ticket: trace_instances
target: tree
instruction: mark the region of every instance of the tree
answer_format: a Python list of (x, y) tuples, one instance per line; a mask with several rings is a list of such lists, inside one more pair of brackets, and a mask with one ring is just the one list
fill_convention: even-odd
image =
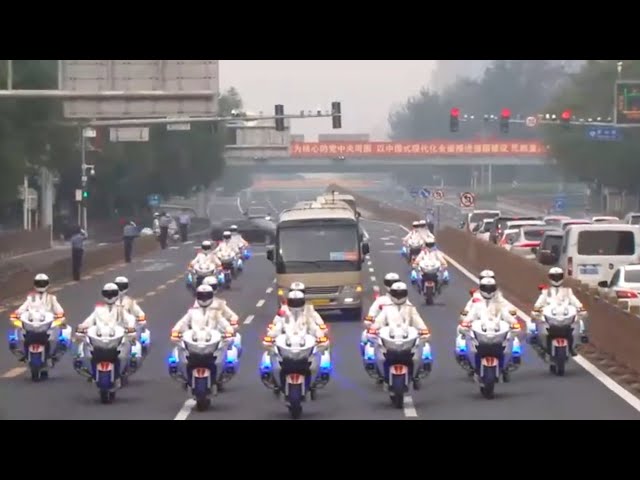
[[(637, 160), (640, 155), (640, 132), (634, 128), (628, 128), (623, 131), (623, 142), (600, 142), (588, 139), (586, 133), (587, 125), (571, 125), (568, 130), (558, 125), (547, 125), (543, 130), (546, 143), (550, 146), (551, 153), (565, 173), (585, 181), (596, 181), (601, 184), (618, 187), (631, 192), (640, 193), (640, 187), (637, 183), (640, 167)], [(566, 109), (571, 110), (574, 117), (580, 119), (612, 117), (614, 101), (613, 89), (617, 76), (617, 61), (603, 61), (596, 60), (588, 62), (578, 73), (571, 76), (571, 81), (562, 88), (548, 106), (548, 110), (559, 114)], [(630, 60), (623, 62), (623, 78), (640, 79), (640, 61)]]
[[(548, 102), (555, 90), (567, 76), (563, 66), (549, 61), (531, 60), (496, 60), (491, 63), (480, 80), (462, 78), (443, 91), (441, 95), (422, 89), (419, 95), (410, 98), (402, 109), (392, 112), (389, 118), (391, 130), (391, 138), (400, 140), (450, 138), (457, 139), (481, 136), (486, 137), (498, 136), (498, 127), (494, 123), (486, 126), (482, 120), (483, 115), (498, 115), (503, 108), (510, 108), (513, 118), (539, 113)], [(449, 132), (449, 113), (452, 107), (460, 108), (462, 114), (473, 115), (476, 119), (461, 123), (460, 132), (454, 133)], [(537, 135), (536, 131), (514, 124), (512, 135), (525, 138)]]
[[(222, 173), (224, 165), (223, 154), (226, 138), (224, 128), (214, 128), (211, 123), (191, 124), (190, 131), (167, 131), (163, 124), (150, 128), (150, 141), (143, 143), (106, 143), (101, 150), (87, 153), (87, 162), (96, 165), (97, 176), (90, 184), (91, 213), (109, 214), (117, 208), (121, 213), (137, 211), (144, 204), (149, 193), (174, 194), (186, 194), (192, 189), (205, 187)], [(58, 187), (58, 204), (71, 203), (80, 180), (80, 129), (61, 125), (63, 119), (62, 102), (48, 99), (5, 99), (0, 102), (0, 164), (4, 172), (0, 177), (0, 207), (16, 203), (16, 190), (24, 174), (36, 172), (37, 167), (44, 166), (58, 173), (60, 180)], [(14, 65), (14, 89), (57, 89), (57, 60), (15, 60)], [(219, 98), (220, 115), (229, 116), (232, 109), (242, 108), (242, 100), (236, 89), (231, 88)], [(6, 89), (6, 61), (0, 61), (0, 85)], [(101, 135), (108, 135), (108, 128), (100, 129)]]

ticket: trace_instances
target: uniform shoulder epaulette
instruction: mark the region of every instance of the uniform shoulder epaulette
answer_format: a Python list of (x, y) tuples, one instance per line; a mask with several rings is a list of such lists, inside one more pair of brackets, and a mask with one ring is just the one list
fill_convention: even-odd
[(103, 307), (107, 305), (103, 302), (98, 302), (94, 305), (97, 307)]
[(279, 310), (278, 311), (276, 315), (279, 316), (284, 316), (286, 312), (284, 311), (286, 310), (281, 309)]
[(473, 298), (472, 302), (475, 303), (481, 302), (483, 300), (479, 298)]

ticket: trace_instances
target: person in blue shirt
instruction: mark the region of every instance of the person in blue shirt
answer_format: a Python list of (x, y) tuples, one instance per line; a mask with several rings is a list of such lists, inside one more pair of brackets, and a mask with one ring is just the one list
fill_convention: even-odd
[(76, 281), (80, 281), (81, 272), (84, 250), (84, 242), (87, 238), (87, 233), (79, 227), (77, 227), (76, 232), (72, 236), (70, 240), (71, 244), (71, 251), (72, 269), (73, 279)]

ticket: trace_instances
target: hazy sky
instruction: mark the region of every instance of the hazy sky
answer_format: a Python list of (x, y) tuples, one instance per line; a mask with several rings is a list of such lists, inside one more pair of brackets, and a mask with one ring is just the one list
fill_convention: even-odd
[(388, 113), (394, 104), (401, 104), (411, 95), (418, 93), (420, 87), (427, 84), (435, 61), (427, 60), (220, 60), (220, 83), (223, 90), (231, 86), (236, 87), (243, 99), (247, 110), (272, 114), (276, 103), (284, 104), (285, 113), (298, 113), (301, 109), (315, 111), (318, 106), (327, 111), (332, 101), (337, 100), (341, 102), (342, 112), (342, 130), (331, 130), (331, 118), (301, 120), (295, 120), (292, 126), (292, 133), (304, 133), (307, 141), (313, 141), (319, 133), (370, 133), (372, 138), (385, 139), (388, 131)]

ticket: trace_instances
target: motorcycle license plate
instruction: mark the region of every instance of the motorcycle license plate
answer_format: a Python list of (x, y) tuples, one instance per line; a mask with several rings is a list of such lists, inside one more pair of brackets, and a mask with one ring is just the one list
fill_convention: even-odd
[(205, 368), (196, 368), (193, 373), (195, 377), (200, 378), (205, 378), (209, 376), (211, 374), (210, 373), (209, 369)]
[(494, 357), (483, 357), (481, 361), (482, 365), (486, 367), (494, 367), (498, 365), (498, 359)]
[(408, 373), (408, 367), (404, 365), (393, 365), (391, 369), (393, 374), (398, 375), (404, 375)]
[(427, 287), (434, 287), (435, 285), (436, 284), (432, 281), (427, 281), (426, 284)]
[(29, 346), (29, 352), (32, 353), (40, 353), (44, 352), (45, 348), (43, 345), (35, 344), (33, 344)]
[(568, 342), (566, 339), (562, 338), (552, 339), (553, 346), (558, 347), (566, 347), (568, 346)]
[(113, 363), (109, 362), (99, 362), (97, 366), (98, 371), (104, 372), (108, 372), (112, 370), (113, 368)]
[(300, 374), (290, 374), (286, 376), (287, 383), (292, 384), (302, 384), (304, 381), (304, 376)]

